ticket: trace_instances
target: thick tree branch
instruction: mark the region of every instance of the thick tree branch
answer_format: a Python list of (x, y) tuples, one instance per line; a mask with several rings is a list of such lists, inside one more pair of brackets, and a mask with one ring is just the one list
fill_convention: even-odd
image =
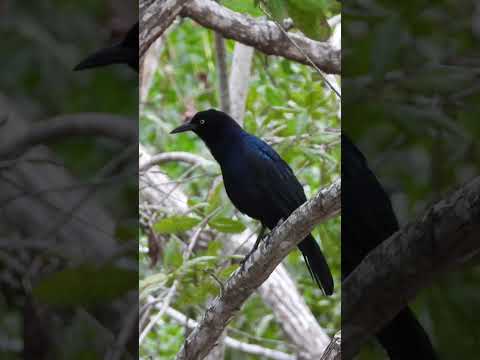
[[(281, 56), (310, 66), (310, 62), (305, 57), (287, 38), (274, 22), (258, 19), (232, 11), (211, 0), (140, 0), (140, 30), (139, 39), (140, 45), (139, 49), (141, 62), (149, 46), (167, 29), (179, 14), (192, 19), (201, 25), (216, 31), (226, 38), (232, 39), (255, 48), (265, 54)], [(289, 36), (313, 62), (316, 66), (326, 73), (341, 74), (341, 63), (340, 50), (334, 48), (329, 42), (318, 42), (296, 33), (290, 33)]]
[(341, 195), (340, 180), (338, 179), (327, 188), (322, 190), (312, 199), (304, 204), (298, 209), (285, 221), (274, 229), (267, 239), (260, 244), (258, 248), (247, 260), (227, 281), (224, 287), (223, 294), (212, 301), (199, 325), (190, 335), (177, 355), (176, 360), (198, 360), (205, 357), (234, 315), (238, 312), (245, 301), (268, 277), (285, 256), (303, 239), (311, 232), (314, 226), (335, 216), (340, 213), (340, 199)]
[[(58, 218), (70, 213), (73, 206), (85, 192), (85, 187), (79, 186), (85, 182), (74, 178), (72, 174), (68, 172), (62, 161), (46, 147), (40, 145), (24, 156), (21, 161), (14, 161), (10, 166), (0, 169), (0, 201), (2, 213), (0, 220), (0, 226), (5, 229), (10, 229), (21, 234), (21, 238), (2, 238), (2, 245), (7, 249), (11, 244), (20, 247), (33, 245), (37, 248), (48, 249), (50, 245), (39, 240), (39, 229), (47, 229), (53, 227)], [(65, 256), (78, 260), (94, 257), (100, 259), (110, 256), (116, 249), (115, 232), (115, 225), (108, 211), (93, 199), (72, 215), (72, 219), (63, 226), (62, 230), (55, 234), (55, 245), (65, 244), (64, 248)], [(33, 123), (22, 117), (12, 101), (0, 94), (0, 113), (9, 114), (9, 121), (0, 128), (0, 147), (9, 142), (12, 137), (16, 138), (27, 131)], [(62, 191), (48, 191), (51, 189), (65, 189)], [(34, 243), (28, 243), (31, 238), (36, 238)]]
[(325, 350), (320, 360), (341, 360), (341, 332), (339, 331), (332, 339), (330, 343), (326, 349)]
[(361, 345), (399, 312), (411, 300), (437, 276), (450, 270), (465, 266), (471, 259), (480, 254), (480, 176), (433, 206), (428, 210), (423, 218), (404, 227), (372, 251), (352, 273), (343, 281), (342, 312), (343, 336), (342, 347), (343, 359), (350, 359), (357, 353)]
[(38, 145), (46, 145), (53, 141), (62, 141), (71, 136), (103, 136), (113, 138), (123, 142), (132, 142), (137, 141), (138, 135), (138, 129), (137, 122), (123, 117), (109, 114), (91, 113), (83, 113), (79, 114), (63, 115), (33, 126), (25, 127), (4, 143), (0, 145), (0, 158), (5, 159), (13, 156), (17, 156), (21, 155), (32, 147)]
[[(293, 280), (285, 267), (281, 263), (262, 285), (257, 290), (264, 302), (271, 310), (275, 317), (276, 321), (281, 327), (287, 337), (297, 349), (298, 358), (315, 360), (319, 359), (330, 341), (329, 337), (319, 325), (303, 297), (299, 292)], [(234, 251), (246, 255), (254, 245), (255, 235), (248, 231), (231, 237), (224, 245), (229, 252)]]
[(178, 15), (184, 5), (188, 0), (140, 0), (139, 4), (140, 14), (139, 52), (140, 60), (141, 63), (146, 52), (152, 43), (163, 34), (166, 29), (168, 28)]
[[(185, 5), (180, 15), (191, 18), (203, 26), (221, 33), (224, 37), (229, 38), (253, 47), (269, 55), (278, 55), (310, 66), (308, 61), (302, 53), (294, 46), (288, 40), (274, 22), (256, 19), (249, 16), (237, 13), (222, 6), (211, 0), (190, 0)], [(341, 68), (340, 50), (334, 50), (330, 44), (326, 42), (318, 42), (296, 33), (289, 33), (290, 37), (312, 60), (320, 69), (327, 73), (335, 73), (339, 75)]]

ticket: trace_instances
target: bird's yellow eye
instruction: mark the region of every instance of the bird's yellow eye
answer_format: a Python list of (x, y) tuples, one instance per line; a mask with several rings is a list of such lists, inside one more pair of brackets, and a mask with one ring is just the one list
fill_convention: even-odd
[(206, 120), (202, 119), (198, 122), (202, 125), (206, 122), (204, 121)]

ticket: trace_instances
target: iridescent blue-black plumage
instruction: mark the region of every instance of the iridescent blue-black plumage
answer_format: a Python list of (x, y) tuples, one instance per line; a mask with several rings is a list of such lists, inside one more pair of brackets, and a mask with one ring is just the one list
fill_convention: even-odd
[[(234, 205), (239, 211), (261, 222), (263, 226), (273, 229), (281, 219), (285, 219), (295, 210), (307, 200), (302, 186), (289, 166), (272, 147), (257, 137), (246, 132), (228, 115), (220, 111), (212, 109), (198, 113), (186, 123), (172, 132), (194, 131), (205, 143), (221, 167), (224, 183), (227, 194)], [(327, 263), (318, 244), (310, 234), (298, 246), (304, 257), (310, 272), (315, 280), (327, 295), (333, 294), (333, 280)]]

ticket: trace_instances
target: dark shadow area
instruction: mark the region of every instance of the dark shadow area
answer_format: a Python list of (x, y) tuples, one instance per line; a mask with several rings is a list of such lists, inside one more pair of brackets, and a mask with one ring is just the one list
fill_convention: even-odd
[[(479, 245), (475, 245), (480, 223), (479, 206), (480, 147), (478, 141), (480, 134), (480, 5), (472, 1), (441, 2), (349, 1), (343, 4), (342, 27), (342, 132), (351, 138), (342, 140), (342, 267), (344, 282), (342, 288), (342, 348), (349, 348), (348, 341), (354, 333), (353, 326), (359, 333), (374, 332), (392, 359), (477, 359), (480, 345), (478, 294), (480, 289)], [(386, 354), (370, 335), (368, 343), (356, 344), (346, 351), (356, 352), (361, 348), (359, 359), (384, 359)], [(368, 319), (369, 306), (376, 306), (377, 320)], [(392, 238), (389, 244), (385, 240), (397, 231), (401, 234)], [(369, 325), (383, 323), (372, 331)], [(377, 280), (377, 288), (369, 278)], [(384, 248), (375, 248), (385, 241)]]
[[(138, 79), (131, 53), (138, 54), (138, 42), (135, 49), (125, 49), (123, 40), (138, 17), (138, 3), (110, 1), (92, 2), (51, 1), (27, 2), (4, 1), (0, 3), (2, 62), (0, 73), (0, 358), (19, 359), (137, 359), (138, 353)], [(76, 65), (101, 48), (119, 48), (110, 66), (74, 72)]]

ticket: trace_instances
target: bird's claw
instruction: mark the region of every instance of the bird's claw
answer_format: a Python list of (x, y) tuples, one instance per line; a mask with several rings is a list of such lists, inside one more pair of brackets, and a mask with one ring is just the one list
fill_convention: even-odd
[(253, 251), (249, 251), (245, 256), (240, 262), (240, 267), (243, 268), (244, 268), (245, 264), (251, 255), (252, 255)]
[(264, 241), (267, 246), (270, 246), (271, 240), (271, 232), (267, 234), (266, 234), (262, 240)]
[(268, 234), (264, 235), (263, 239), (268, 246), (270, 245), (271, 241), (271, 236), (276, 227), (277, 227), (284, 222), (284, 219), (282, 217), (278, 222), (275, 228), (271, 230)]

